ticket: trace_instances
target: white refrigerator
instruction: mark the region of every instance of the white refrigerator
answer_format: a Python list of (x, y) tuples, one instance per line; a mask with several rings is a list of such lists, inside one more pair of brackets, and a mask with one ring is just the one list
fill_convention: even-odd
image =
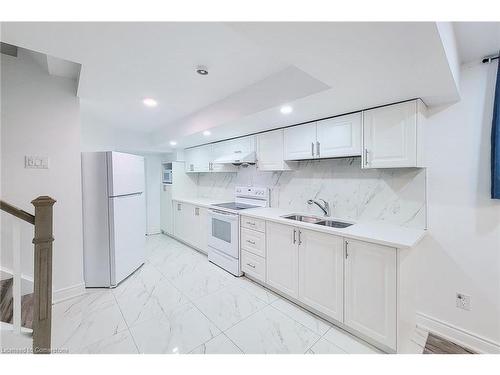
[(144, 158), (141, 156), (118, 152), (87, 152), (82, 154), (83, 231), (84, 261), (84, 272), (86, 287), (114, 287), (130, 275), (144, 263), (145, 253), (146, 218), (145, 185), (145, 169)]

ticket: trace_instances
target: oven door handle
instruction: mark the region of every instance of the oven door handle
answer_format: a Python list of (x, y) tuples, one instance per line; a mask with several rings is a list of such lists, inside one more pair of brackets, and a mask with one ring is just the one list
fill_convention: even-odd
[(225, 219), (234, 220), (238, 220), (239, 216), (240, 215), (229, 213), (222, 211), (210, 209), (210, 213), (209, 214), (215, 217), (220, 217)]

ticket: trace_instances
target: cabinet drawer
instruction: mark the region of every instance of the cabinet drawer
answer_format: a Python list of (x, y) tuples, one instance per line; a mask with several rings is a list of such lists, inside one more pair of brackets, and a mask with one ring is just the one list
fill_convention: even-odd
[(267, 281), (266, 280), (266, 268), (265, 259), (261, 257), (244, 250), (241, 251), (241, 267), (242, 271), (250, 276), (263, 282)]
[(248, 217), (242, 216), (241, 219), (241, 225), (242, 227), (252, 229), (261, 232), (265, 232), (265, 221), (263, 220)]
[(260, 232), (253, 230), (245, 228), (241, 228), (241, 248), (259, 256), (265, 257), (265, 233)]

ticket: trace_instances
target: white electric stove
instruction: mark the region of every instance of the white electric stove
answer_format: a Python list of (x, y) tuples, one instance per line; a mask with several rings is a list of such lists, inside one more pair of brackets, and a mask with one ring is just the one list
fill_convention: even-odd
[(208, 259), (212, 262), (236, 276), (242, 276), (240, 264), (239, 219), (239, 215), (243, 210), (269, 206), (269, 189), (260, 187), (235, 187), (235, 198), (234, 202), (215, 204), (209, 209), (208, 216), (209, 233), (208, 240)]

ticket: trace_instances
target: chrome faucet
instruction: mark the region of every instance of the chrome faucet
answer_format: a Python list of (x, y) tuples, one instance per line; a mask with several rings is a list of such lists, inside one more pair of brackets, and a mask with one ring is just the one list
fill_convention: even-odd
[(318, 199), (323, 202), (323, 205), (319, 202), (315, 200), (311, 199), (310, 199), (306, 202), (310, 205), (314, 203), (315, 204), (323, 211), (325, 216), (330, 216), (331, 212), (330, 211), (330, 206), (328, 202), (327, 202), (323, 199)]

